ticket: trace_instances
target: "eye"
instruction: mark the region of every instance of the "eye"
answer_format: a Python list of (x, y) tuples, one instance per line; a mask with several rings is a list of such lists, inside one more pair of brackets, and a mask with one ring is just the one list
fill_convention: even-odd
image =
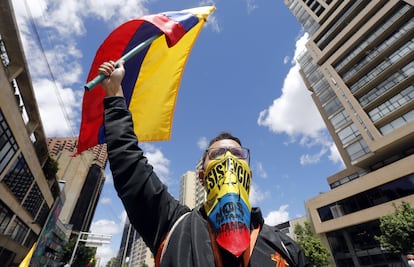
[(236, 148), (236, 147), (234, 148), (229, 148), (229, 150), (232, 154), (238, 158), (240, 158), (244, 159), (245, 157), (244, 151), (240, 148)]
[(226, 148), (219, 148), (221, 147), (218, 148), (210, 149), (209, 158), (211, 159), (215, 159), (220, 156), (224, 155), (226, 151)]

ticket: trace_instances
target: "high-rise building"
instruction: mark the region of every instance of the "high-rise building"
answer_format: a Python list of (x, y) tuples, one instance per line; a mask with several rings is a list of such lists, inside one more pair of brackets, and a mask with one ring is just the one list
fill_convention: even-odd
[(203, 203), (205, 199), (205, 191), (202, 185), (199, 181), (195, 171), (188, 171), (182, 175), (180, 179), (180, 183), (179, 200), (180, 203), (186, 205), (191, 209), (199, 206)]
[(128, 217), (126, 217), (126, 221), (125, 222), (119, 250), (118, 253), (118, 262), (117, 266), (123, 266), (129, 261), (131, 257), (134, 239), (134, 234), (135, 230), (131, 223), (130, 222)]
[(134, 231), (134, 236), (133, 240), (134, 240), (130, 259), (131, 263), (129, 266), (141, 266), (154, 267), (155, 265), (154, 256), (141, 237), (138, 232)]
[(285, 3), (309, 34), (309, 40), (306, 45), (306, 49), (298, 59), (304, 81), (337, 147), (345, 165), (345, 169), (327, 178), (331, 190), (306, 201), (307, 212), (317, 234), (323, 235), (331, 250), (337, 266), (401, 266), (401, 257), (383, 250), (374, 237), (380, 235), (379, 224), (379, 217), (394, 212), (393, 203), (398, 204), (404, 201), (414, 204), (414, 71), (414, 1), (384, 0), (373, 1), (333, 0), (285, 0)]
[(17, 26), (11, 1), (5, 0), (0, 2), (0, 138), (0, 266), (16, 266), (20, 263), (32, 246), (38, 239), (60, 194), (59, 186), (54, 175), (47, 172), (47, 167), (50, 162), (45, 135), (33, 89)]
[(77, 137), (71, 138), (47, 138), (48, 146), (51, 157), (57, 161), (59, 169), (57, 175), (58, 179), (65, 183), (64, 191), (66, 199), (61, 211), (59, 218), (61, 222), (70, 226), (72, 230), (77, 231), (88, 232), (90, 227), (97, 204), (104, 184), (105, 178), (104, 170), (106, 165), (107, 158), (106, 145), (98, 145), (74, 157), (77, 145)]

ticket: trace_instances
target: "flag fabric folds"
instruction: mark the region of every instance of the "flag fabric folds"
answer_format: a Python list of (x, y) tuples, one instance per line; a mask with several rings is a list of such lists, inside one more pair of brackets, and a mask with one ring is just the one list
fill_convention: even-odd
[[(208, 16), (215, 10), (215, 6), (208, 6), (178, 11), (174, 11), (145, 16), (125, 22), (109, 34), (97, 51), (88, 75), (88, 81), (93, 79), (98, 73), (99, 66), (104, 62), (110, 60), (116, 61), (132, 49), (152, 36), (162, 34), (148, 46), (124, 63), (126, 73), (122, 85), (128, 108), (131, 111), (134, 123), (134, 130), (140, 141), (161, 141), (170, 139), (174, 109), (182, 74), (190, 52)], [(77, 152), (78, 154), (96, 145), (105, 143), (105, 139), (103, 127), (103, 100), (106, 91), (98, 84), (93, 90), (84, 92), (82, 107), (82, 119), (80, 129)]]

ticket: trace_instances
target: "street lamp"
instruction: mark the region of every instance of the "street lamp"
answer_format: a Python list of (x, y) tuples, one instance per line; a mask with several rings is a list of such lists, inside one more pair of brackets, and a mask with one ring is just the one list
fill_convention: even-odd
[[(73, 232), (79, 235), (78, 236), (78, 237), (69, 262), (65, 267), (69, 267), (72, 265), (76, 252), (79, 242), (86, 242), (86, 246), (95, 247), (101, 246), (101, 245), (105, 244), (109, 244), (111, 239), (112, 235), (103, 234), (86, 232)], [(83, 235), (86, 235), (86, 238), (82, 238)]]

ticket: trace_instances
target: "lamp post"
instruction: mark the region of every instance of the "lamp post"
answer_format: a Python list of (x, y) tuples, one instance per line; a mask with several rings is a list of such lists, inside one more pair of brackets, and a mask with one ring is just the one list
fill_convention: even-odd
[[(79, 242), (86, 242), (86, 246), (96, 247), (100, 246), (104, 244), (109, 244), (111, 239), (112, 235), (101, 234), (97, 233), (83, 232), (74, 232), (79, 235), (78, 236), (77, 240), (74, 247), (70, 260), (68, 264), (68, 267), (72, 266), (73, 261), (79, 244)], [(86, 238), (82, 238), (82, 235), (86, 235)]]

